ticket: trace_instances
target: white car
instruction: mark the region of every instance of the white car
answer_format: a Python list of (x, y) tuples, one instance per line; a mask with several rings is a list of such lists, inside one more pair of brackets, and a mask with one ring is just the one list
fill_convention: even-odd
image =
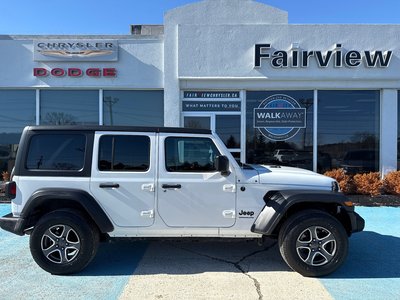
[(81, 271), (94, 257), (101, 237), (161, 238), (168, 237), (183, 238), (188, 237), (249, 238), (259, 239), (265, 237), (278, 238), (280, 251), (284, 259), (292, 269), (306, 276), (321, 276), (331, 273), (343, 263), (347, 254), (349, 236), (354, 232), (363, 230), (364, 220), (354, 211), (354, 207), (339, 191), (338, 183), (332, 179), (306, 170), (287, 167), (260, 165), (249, 165), (239, 166), (220, 139), (212, 131), (177, 128), (94, 127), (67, 126), (57, 127), (33, 126), (24, 129), (17, 155), (13, 179), (6, 186), (7, 195), (12, 199), (12, 213), (0, 219), (0, 226), (4, 229), (19, 235), (29, 234), (31, 253), (36, 262), (45, 270), (54, 274), (67, 274)]

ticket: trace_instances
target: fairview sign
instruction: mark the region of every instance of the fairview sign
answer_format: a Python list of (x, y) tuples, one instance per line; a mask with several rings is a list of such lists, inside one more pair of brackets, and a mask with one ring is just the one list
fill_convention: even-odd
[(338, 68), (344, 67), (351, 68), (355, 68), (363, 65), (369, 68), (385, 68), (389, 66), (391, 59), (393, 55), (393, 51), (371, 51), (367, 50), (363, 51), (353, 50), (347, 51), (344, 49), (342, 44), (336, 44), (335, 49), (326, 51), (308, 50), (303, 50), (298, 47), (294, 47), (290, 50), (272, 50), (273, 48), (271, 44), (255, 44), (254, 68), (260, 68), (263, 61), (268, 61), (273, 68), (286, 68), (288, 67), (295, 68), (299, 67), (306, 68), (310, 66), (311, 61), (315, 61), (319, 68), (324, 68), (332, 66)]

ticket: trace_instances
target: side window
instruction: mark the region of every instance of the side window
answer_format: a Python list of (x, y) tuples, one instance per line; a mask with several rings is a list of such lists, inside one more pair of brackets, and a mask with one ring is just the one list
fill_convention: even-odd
[(65, 134), (55, 133), (53, 134), (38, 134), (33, 136), (30, 141), (26, 163), (25, 165), (26, 169), (35, 170), (62, 170), (75, 171), (83, 169), (84, 165), (84, 161), (86, 144), (86, 136), (83, 134)]
[(165, 147), (166, 169), (169, 172), (211, 172), (216, 170), (214, 162), (216, 156), (221, 155), (211, 139), (205, 138), (196, 138), (174, 137), (168, 137), (165, 141)]
[(114, 135), (105, 135), (100, 138), (99, 151), (99, 158), (98, 167), (100, 171), (144, 172), (150, 169), (150, 138), (146, 136), (115, 135)]

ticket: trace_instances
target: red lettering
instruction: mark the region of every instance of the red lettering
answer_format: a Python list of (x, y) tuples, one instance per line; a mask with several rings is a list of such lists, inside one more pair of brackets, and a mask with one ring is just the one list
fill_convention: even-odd
[(81, 77), (85, 74), (90, 77), (102, 77), (100, 76), (109, 77), (117, 77), (117, 72), (116, 68), (89, 68), (85, 71), (79, 68), (70, 68), (66, 69), (60, 68), (54, 68), (50, 70), (43, 68), (33, 68), (33, 75), (36, 77), (44, 77), (50, 75), (57, 77), (63, 77), (67, 75), (69, 77)]
[(106, 77), (116, 77), (116, 69), (114, 68), (104, 68), (103, 71), (103, 76)]
[(86, 75), (92, 77), (99, 77), (101, 76), (101, 72), (99, 68), (90, 68), (86, 70)]
[(78, 77), (82, 76), (83, 73), (81, 69), (77, 68), (69, 68), (68, 71), (68, 76), (73, 77)]
[(65, 75), (65, 70), (64, 70), (60, 68), (55, 68), (51, 70), (51, 75), (58, 77), (61, 77)]
[(33, 76), (38, 77), (44, 77), (48, 75), (48, 71), (44, 68), (34, 68), (33, 71)]

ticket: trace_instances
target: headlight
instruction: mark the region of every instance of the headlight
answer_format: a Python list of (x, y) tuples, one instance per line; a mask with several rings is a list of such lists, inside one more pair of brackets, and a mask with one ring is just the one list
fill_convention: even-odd
[(339, 185), (337, 181), (332, 181), (331, 186), (331, 190), (334, 192), (339, 192), (340, 190), (340, 189)]

